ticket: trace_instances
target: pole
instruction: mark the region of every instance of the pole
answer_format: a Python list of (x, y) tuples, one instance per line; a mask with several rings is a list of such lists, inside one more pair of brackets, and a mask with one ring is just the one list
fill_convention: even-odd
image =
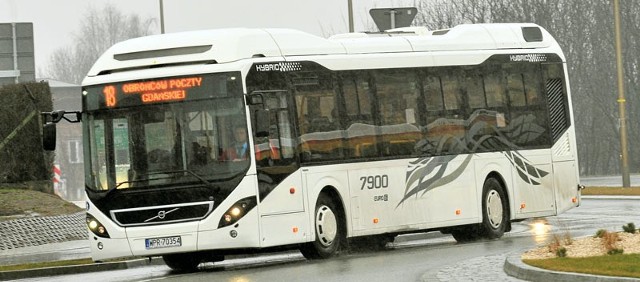
[(160, 20), (161, 34), (163, 34), (165, 33), (164, 20), (163, 3), (163, 0), (159, 0), (160, 14)]
[(395, 27), (396, 20), (395, 22), (395, 16), (397, 12), (395, 10), (391, 10), (390, 13), (390, 27), (391, 29), (395, 29), (396, 25)]
[(625, 104), (626, 103), (624, 91), (624, 76), (622, 62), (622, 56), (620, 22), (620, 15), (619, 0), (613, 0), (614, 8), (615, 39), (617, 73), (618, 95), (619, 114), (621, 151), (621, 166), (623, 187), (627, 188), (630, 187), (630, 179), (628, 163), (627, 136)]
[(353, 9), (352, 0), (348, 0), (348, 12), (349, 28), (349, 32), (352, 33), (354, 32), (353, 13)]
[[(18, 73), (19, 73), (18, 60), (17, 37), (16, 23), (11, 23), (12, 29), (12, 37), (13, 57), (13, 62), (14, 70)], [(19, 75), (16, 75), (14, 79), (14, 83), (19, 83)]]

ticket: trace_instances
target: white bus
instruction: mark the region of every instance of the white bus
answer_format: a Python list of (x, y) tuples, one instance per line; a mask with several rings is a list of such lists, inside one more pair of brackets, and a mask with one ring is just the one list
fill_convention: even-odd
[[(500, 237), (511, 229), (511, 223), (529, 218), (557, 215), (580, 204), (577, 153), (565, 56), (549, 32), (534, 24), (475, 24), (434, 31), (418, 28), (403, 28), (380, 33), (352, 33), (326, 39), (288, 29), (225, 29), (150, 36), (118, 43), (99, 58), (83, 82), (82, 111), (86, 171), (87, 217), (93, 260), (100, 261), (113, 258), (163, 256), (167, 265), (176, 270), (194, 270), (203, 261), (221, 261), (227, 254), (298, 248), (306, 258), (329, 258), (350, 242), (365, 237), (370, 244), (382, 246), (399, 234), (434, 231), (452, 234), (457, 241)], [(53, 121), (59, 120), (60, 113), (53, 113)]]

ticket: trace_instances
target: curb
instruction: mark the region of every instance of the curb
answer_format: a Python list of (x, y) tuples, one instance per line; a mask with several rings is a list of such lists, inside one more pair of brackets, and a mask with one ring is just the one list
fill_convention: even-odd
[(25, 270), (5, 271), (0, 271), (0, 281), (30, 278), (74, 274), (78, 274), (92, 272), (127, 269), (151, 265), (159, 265), (164, 263), (161, 258), (155, 258), (151, 260), (147, 259), (139, 259), (128, 261), (118, 262), (100, 263), (52, 267), (29, 269)]
[(521, 257), (522, 253), (518, 252), (509, 254), (505, 260), (503, 268), (504, 272), (510, 276), (527, 281), (556, 281), (579, 282), (617, 282), (640, 281), (638, 278), (632, 278), (605, 276), (567, 272), (552, 271), (539, 268), (528, 265), (522, 262)]
[(631, 200), (640, 200), (640, 196), (616, 195), (583, 195), (585, 196), (581, 196), (581, 198), (586, 199), (612, 199)]

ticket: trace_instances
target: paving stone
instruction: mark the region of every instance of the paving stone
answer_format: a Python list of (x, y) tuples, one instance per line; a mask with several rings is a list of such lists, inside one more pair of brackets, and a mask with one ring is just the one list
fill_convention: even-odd
[(84, 211), (75, 214), (58, 216), (26, 218), (0, 222), (0, 236), (5, 239), (0, 241), (0, 250), (14, 249), (29, 246), (35, 246), (52, 243), (86, 239), (87, 234), (86, 230), (85, 215)]

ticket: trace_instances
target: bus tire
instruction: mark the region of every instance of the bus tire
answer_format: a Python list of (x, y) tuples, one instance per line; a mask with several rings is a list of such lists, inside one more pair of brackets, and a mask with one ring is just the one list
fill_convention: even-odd
[(371, 251), (377, 251), (386, 249), (387, 244), (394, 242), (396, 236), (393, 234), (380, 234), (376, 235), (372, 235), (360, 237), (350, 238), (349, 241), (349, 250), (354, 252)]
[(165, 264), (173, 270), (179, 272), (195, 272), (202, 259), (197, 253), (180, 253), (178, 254), (168, 254), (162, 256)]
[(456, 227), (451, 230), (451, 234), (457, 242), (462, 243), (472, 242), (476, 241), (481, 238), (481, 234), (479, 233), (479, 229), (477, 224), (473, 225), (468, 225), (464, 226)]
[(335, 255), (340, 247), (346, 240), (346, 231), (344, 225), (345, 220), (342, 211), (328, 195), (324, 193), (319, 196), (315, 209), (314, 218), (315, 241), (304, 244), (299, 248), (304, 257), (308, 259), (324, 259), (329, 258)]
[(482, 202), (483, 220), (480, 226), (480, 234), (487, 239), (496, 239), (502, 237), (507, 228), (509, 219), (508, 199), (507, 199), (505, 190), (497, 179), (493, 178), (488, 178), (485, 182), (483, 186)]

